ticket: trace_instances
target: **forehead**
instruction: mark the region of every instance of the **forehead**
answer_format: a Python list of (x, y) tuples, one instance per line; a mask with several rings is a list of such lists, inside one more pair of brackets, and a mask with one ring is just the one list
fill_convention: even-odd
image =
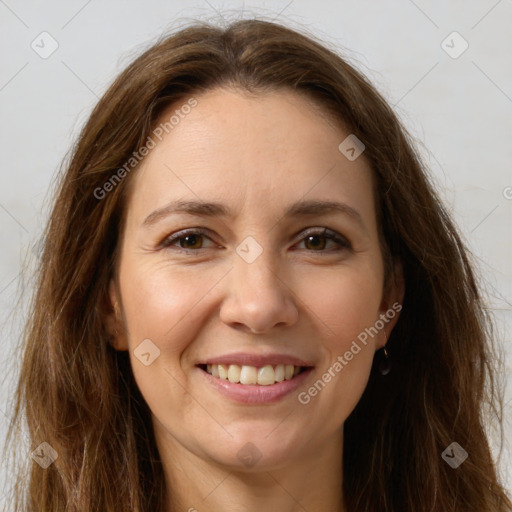
[[(255, 95), (219, 88), (192, 97), (198, 102), (194, 108), (179, 110), (188, 100), (173, 105), (164, 112), (155, 127), (160, 129), (161, 137), (133, 175), (129, 203), (129, 215), (139, 218), (147, 212), (148, 206), (157, 207), (174, 199), (200, 199), (226, 203), (235, 211), (253, 208), (260, 210), (260, 215), (270, 214), (274, 217), (289, 204), (300, 199), (349, 200), (363, 209), (373, 208), (372, 172), (364, 156), (350, 162), (337, 147), (350, 133), (313, 101), (292, 91), (284, 90)], [(173, 123), (162, 129), (174, 113)]]

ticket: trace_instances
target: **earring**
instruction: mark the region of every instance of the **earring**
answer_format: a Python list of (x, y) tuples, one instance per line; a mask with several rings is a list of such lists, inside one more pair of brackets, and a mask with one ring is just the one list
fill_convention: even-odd
[(386, 357), (382, 359), (379, 364), (379, 371), (381, 375), (386, 375), (390, 372), (391, 366), (391, 362), (386, 347), (383, 348), (384, 357)]
[[(391, 361), (388, 352), (386, 348), (386, 344), (382, 349), (383, 353), (383, 357), (379, 363), (379, 371), (382, 376), (386, 375), (390, 372), (391, 366)], [(387, 338), (386, 332), (385, 334), (386, 338)]]

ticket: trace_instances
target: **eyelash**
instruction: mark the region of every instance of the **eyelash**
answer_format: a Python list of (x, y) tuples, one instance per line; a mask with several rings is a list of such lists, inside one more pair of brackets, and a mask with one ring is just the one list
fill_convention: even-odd
[[(303, 238), (300, 239), (300, 243), (309, 236), (320, 236), (333, 241), (341, 247), (333, 250), (307, 250), (307, 252), (321, 254), (332, 254), (344, 250), (351, 250), (352, 246), (348, 240), (337, 233), (327, 228), (309, 228), (304, 231)], [(163, 240), (159, 247), (164, 248), (171, 248), (175, 243), (191, 235), (202, 235), (210, 239), (209, 231), (202, 228), (190, 228), (189, 230), (185, 230), (172, 235)], [(180, 252), (191, 253), (197, 252), (207, 248), (193, 249), (189, 249), (178, 247), (175, 248)]]

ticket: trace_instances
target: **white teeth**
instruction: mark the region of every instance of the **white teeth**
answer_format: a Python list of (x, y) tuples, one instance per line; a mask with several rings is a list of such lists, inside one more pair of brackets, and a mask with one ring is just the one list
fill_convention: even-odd
[(258, 375), (258, 381), (257, 381), (259, 385), (270, 385), (275, 383), (275, 373), (273, 368), (271, 365), (267, 365), (258, 369)]
[(275, 378), (276, 382), (280, 382), (284, 380), (285, 378), (285, 368), (283, 364), (280, 364), (276, 366), (275, 373)]
[(279, 364), (275, 366), (270, 365), (266, 365), (262, 367), (258, 367), (246, 365), (241, 366), (236, 364), (226, 365), (222, 364), (218, 365), (213, 365), (207, 364), (206, 371), (214, 377), (229, 381), (233, 383), (238, 383), (246, 385), (253, 385), (257, 384), (266, 386), (281, 382), (284, 380), (290, 380), (300, 373), (301, 367), (292, 365)]
[(256, 367), (243, 365), (241, 370), (240, 379), (240, 384), (251, 384), (253, 385), (257, 383), (258, 379), (258, 372)]
[(230, 365), (228, 369), (228, 380), (233, 383), (238, 383), (240, 380), (240, 376), (241, 370), (240, 366), (236, 365)]
[(228, 366), (226, 365), (218, 365), (218, 368), (219, 378), (226, 380), (228, 379)]

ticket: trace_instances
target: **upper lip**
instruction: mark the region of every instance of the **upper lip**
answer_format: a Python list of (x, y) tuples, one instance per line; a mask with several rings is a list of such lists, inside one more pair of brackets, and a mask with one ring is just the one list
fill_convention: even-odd
[(267, 354), (263, 355), (251, 353), (241, 353), (237, 353), (220, 355), (205, 359), (197, 363), (199, 365), (232, 364), (260, 367), (267, 365), (271, 365), (286, 364), (297, 366), (308, 367), (315, 366), (310, 362), (291, 355), (274, 353), (275, 354)]

